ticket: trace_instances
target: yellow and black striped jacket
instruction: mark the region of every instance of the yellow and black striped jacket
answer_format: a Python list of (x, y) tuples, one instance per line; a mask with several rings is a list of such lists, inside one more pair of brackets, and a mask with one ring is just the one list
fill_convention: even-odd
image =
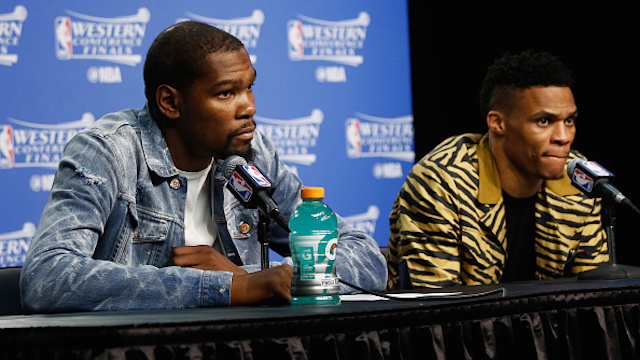
[[(506, 219), (499, 176), (488, 138), (480, 134), (465, 134), (447, 139), (415, 165), (408, 176), (394, 204), (390, 217), (391, 228), (388, 257), (389, 276), (387, 290), (414, 287), (441, 287), (456, 284), (474, 285), (499, 283), (506, 259)], [(547, 181), (537, 196), (535, 206), (536, 226), (535, 235), (536, 275), (540, 280), (574, 275), (591, 269), (609, 259), (605, 233), (600, 222), (600, 200), (588, 198), (573, 186), (566, 173), (562, 179)], [(571, 158), (582, 155), (572, 151)]]

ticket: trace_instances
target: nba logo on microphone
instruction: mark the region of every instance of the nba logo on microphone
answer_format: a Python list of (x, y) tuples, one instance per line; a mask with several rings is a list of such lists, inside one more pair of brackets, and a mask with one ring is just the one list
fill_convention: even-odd
[(254, 167), (252, 166), (244, 165), (243, 167), (247, 172), (256, 182), (259, 186), (266, 187), (270, 187), (271, 185), (269, 181)]
[(594, 180), (581, 170), (580, 169), (576, 168), (574, 172), (573, 179), (574, 183), (585, 190), (586, 192), (591, 193), (593, 189), (594, 181)]
[(252, 190), (238, 173), (234, 172), (230, 178), (229, 183), (233, 190), (246, 202), (251, 198), (252, 194)]
[(0, 125), (0, 168), (11, 168), (15, 165), (14, 150), (13, 128), (9, 125)]

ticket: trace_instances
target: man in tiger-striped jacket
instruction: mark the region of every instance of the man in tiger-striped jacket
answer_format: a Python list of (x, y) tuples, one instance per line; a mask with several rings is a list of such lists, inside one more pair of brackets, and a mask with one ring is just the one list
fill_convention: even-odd
[(489, 130), (487, 134), (466, 134), (450, 138), (439, 145), (414, 166), (400, 192), (390, 215), (391, 234), (388, 257), (389, 278), (387, 289), (419, 287), (440, 287), (457, 284), (474, 285), (520, 280), (549, 279), (570, 276), (593, 269), (609, 259), (605, 233), (600, 222), (601, 200), (589, 198), (573, 187), (566, 173), (566, 163), (581, 154), (570, 148), (574, 138), (577, 109), (570, 86), (572, 80), (567, 70), (556, 58), (544, 53), (524, 52), (516, 56), (506, 55), (490, 67), (481, 92), (481, 103)]

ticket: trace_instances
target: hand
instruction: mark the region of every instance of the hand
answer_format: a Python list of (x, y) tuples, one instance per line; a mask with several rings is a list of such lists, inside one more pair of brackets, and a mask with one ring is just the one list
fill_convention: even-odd
[(289, 304), (291, 299), (291, 281), (293, 273), (293, 268), (289, 265), (281, 265), (270, 268), (257, 272), (245, 275), (233, 275), (231, 290), (231, 305), (268, 304)]
[(232, 272), (234, 276), (237, 275), (244, 275), (248, 274), (245, 270), (236, 265), (223, 255), (210, 246), (204, 245), (197, 246), (186, 246), (174, 247), (172, 250), (172, 255), (169, 261), (169, 265), (173, 265), (183, 267), (190, 267), (204, 270), (225, 271)]

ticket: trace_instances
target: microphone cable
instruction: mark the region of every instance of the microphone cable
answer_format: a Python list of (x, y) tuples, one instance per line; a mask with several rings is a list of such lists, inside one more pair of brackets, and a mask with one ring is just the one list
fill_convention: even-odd
[(434, 296), (430, 296), (430, 293), (424, 293), (420, 296), (411, 297), (395, 296), (391, 294), (377, 291), (367, 290), (354, 284), (348, 282), (342, 279), (338, 278), (339, 282), (350, 287), (367, 294), (373, 295), (392, 300), (409, 301), (442, 300), (454, 300), (471, 298), (482, 297), (497, 294), (499, 293), (502, 298), (505, 292), (503, 287), (476, 293), (463, 293), (459, 291), (450, 293), (443, 293), (443, 295)]

